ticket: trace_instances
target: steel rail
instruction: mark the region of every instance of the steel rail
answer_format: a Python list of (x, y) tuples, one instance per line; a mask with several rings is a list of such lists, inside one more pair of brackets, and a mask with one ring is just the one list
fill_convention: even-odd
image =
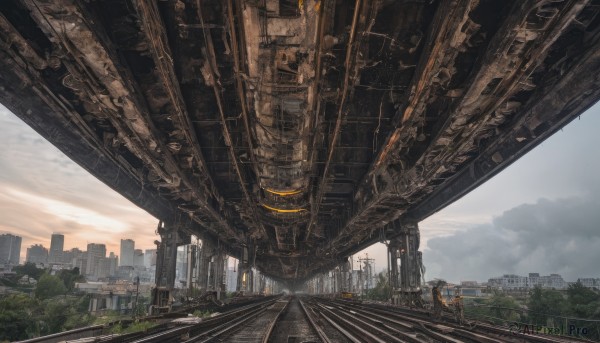
[(268, 343), (269, 339), (276, 324), (284, 310), (288, 307), (289, 304), (289, 300), (284, 307), (279, 311), (275, 317), (271, 322), (268, 327), (262, 340), (262, 343)]
[(310, 314), (303, 301), (299, 299), (299, 303), (308, 320), (312, 327), (317, 333), (319, 337), (322, 341), (324, 343), (330, 343), (331, 341), (327, 336), (321, 327), (318, 326), (315, 321), (312, 315)]
[[(466, 339), (485, 342), (504, 342), (506, 337), (517, 337), (522, 340), (529, 342), (552, 343), (556, 343), (569, 341), (573, 341), (573, 338), (553, 337), (546, 337), (534, 334), (525, 336), (515, 336), (510, 330), (478, 322), (476, 326), (470, 328), (450, 322), (451, 319), (445, 315), (441, 324), (450, 328), (453, 330), (452, 334)], [(410, 310), (396, 307), (387, 309), (381, 308), (385, 305), (372, 304), (375, 308), (359, 304), (342, 303), (338, 301), (330, 301), (327, 303), (343, 306), (356, 312), (361, 311), (384, 318), (389, 321), (391, 316), (406, 321), (413, 322), (421, 326), (422, 332), (426, 330), (431, 331), (439, 331), (439, 328), (432, 324), (429, 314), (425, 312), (416, 310)], [(494, 333), (495, 337), (490, 335), (490, 332)], [(420, 329), (418, 326), (414, 329)], [(319, 299), (325, 302), (323, 299)]]

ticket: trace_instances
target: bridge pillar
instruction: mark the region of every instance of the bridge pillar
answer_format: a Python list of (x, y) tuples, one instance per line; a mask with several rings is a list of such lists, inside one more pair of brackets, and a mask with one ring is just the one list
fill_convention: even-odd
[(420, 243), (420, 233), (417, 223), (403, 223), (400, 229), (400, 234), (391, 240), (388, 246), (388, 259), (390, 275), (390, 285), (392, 289), (392, 303), (413, 307), (423, 307), (421, 284), (421, 280), (423, 268), (422, 261), (422, 253), (418, 251)]
[(207, 240), (202, 240), (202, 244), (200, 252), (199, 251), (200, 256), (199, 261), (197, 267), (197, 286), (200, 292), (206, 292), (210, 289), (210, 285), (209, 281), (211, 261), (215, 253), (213, 245)]
[(242, 257), (239, 261), (238, 266), (238, 270), (237, 291), (244, 293), (254, 293), (254, 277), (252, 268), (251, 261), (254, 261), (254, 250), (252, 247), (244, 246), (242, 253)]
[(177, 246), (190, 243), (190, 236), (183, 233), (174, 225), (170, 224), (166, 224), (162, 221), (159, 221), (157, 231), (160, 236), (161, 240), (154, 243), (157, 245), (157, 260), (155, 278), (155, 287), (152, 291), (152, 313), (169, 312), (171, 308), (173, 297), (173, 291), (175, 283), (176, 272)]
[(220, 247), (215, 249), (211, 259), (210, 260), (210, 265), (208, 281), (208, 289), (216, 293), (216, 298), (221, 300), (221, 296), (226, 290), (226, 275), (225, 271), (226, 265), (226, 260), (227, 256), (223, 248)]

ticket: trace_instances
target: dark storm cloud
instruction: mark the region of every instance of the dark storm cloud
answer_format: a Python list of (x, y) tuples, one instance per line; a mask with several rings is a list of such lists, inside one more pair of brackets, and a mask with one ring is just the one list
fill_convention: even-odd
[(428, 242), (428, 248), (424, 253), (424, 261), (428, 269), (427, 277), (441, 277), (452, 281), (471, 280), (483, 280), (506, 273), (525, 275), (530, 272), (539, 272), (544, 274), (559, 273), (567, 280), (575, 280), (579, 277), (600, 277), (600, 247), (600, 193), (594, 190), (583, 196), (552, 200), (541, 199), (534, 204), (525, 204), (509, 210), (493, 220), (491, 224), (476, 226), (465, 231), (458, 232), (450, 236), (431, 238)]

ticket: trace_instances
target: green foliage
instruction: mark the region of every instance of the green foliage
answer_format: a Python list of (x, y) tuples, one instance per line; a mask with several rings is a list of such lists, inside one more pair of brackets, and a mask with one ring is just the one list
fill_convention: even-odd
[(26, 339), (54, 333), (90, 325), (95, 318), (87, 312), (88, 296), (78, 297), (71, 296), (42, 300), (21, 294), (18, 295), (11, 295), (0, 299), (0, 341), (8, 340), (10, 341)]
[(0, 299), (0, 341), (10, 340), (8, 341), (26, 339), (32, 337), (36, 331), (35, 323), (30, 320), (31, 317), (37, 309), (38, 305), (36, 300), (24, 294), (20, 294), (16, 295), (10, 295)]
[(468, 317), (481, 319), (493, 322), (499, 324), (506, 322), (518, 321), (521, 320), (521, 311), (519, 303), (512, 297), (500, 293), (496, 293), (491, 298), (485, 299), (478, 299), (470, 306), (465, 306), (465, 313)]
[(23, 265), (16, 266), (11, 269), (16, 273), (19, 278), (25, 275), (29, 275), (28, 276), (33, 278), (38, 281), (40, 280), (41, 276), (45, 273), (44, 269), (37, 268), (35, 264), (28, 262)]
[(58, 277), (47, 274), (43, 274), (40, 278), (36, 287), (35, 292), (35, 296), (40, 299), (47, 299), (59, 295), (65, 294), (68, 290), (62, 280)]
[(369, 299), (385, 301), (389, 299), (391, 289), (389, 283), (388, 277), (386, 272), (380, 272), (377, 276), (376, 286), (368, 291), (367, 296)]
[(200, 318), (206, 318), (210, 317), (211, 313), (211, 312), (207, 310), (205, 311), (199, 310), (197, 310), (193, 312), (193, 315)]
[(63, 283), (69, 292), (73, 292), (75, 285), (76, 282), (84, 282), (86, 281), (84, 276), (80, 274), (79, 269), (80, 268), (76, 267), (71, 270), (61, 270), (56, 276), (61, 279)]
[(148, 313), (147, 312), (146, 310), (149, 304), (148, 303), (148, 299), (144, 297), (138, 297), (137, 304), (137, 306), (134, 302), (132, 311), (135, 318), (139, 318), (144, 316)]
[(546, 289), (537, 286), (530, 292), (530, 296), (527, 303), (529, 310), (529, 321), (534, 324), (554, 326), (555, 324), (552, 316), (559, 316), (567, 313), (568, 305), (566, 300), (562, 294), (558, 291)]
[(563, 327), (566, 331), (570, 324), (580, 328), (586, 328), (588, 333), (584, 338), (590, 340), (600, 340), (600, 325), (597, 321), (600, 317), (600, 292), (585, 287), (580, 282), (570, 285), (564, 292), (536, 287), (530, 292), (526, 303), (529, 311), (520, 311), (518, 302), (511, 297), (499, 293), (488, 299), (473, 299), (471, 303), (465, 307), (465, 314), (469, 317), (498, 323), (515, 321), (532, 325), (550, 327)]
[(570, 307), (570, 313), (576, 317), (592, 319), (600, 319), (600, 295), (598, 292), (585, 287), (578, 281), (577, 283), (570, 285), (567, 291), (568, 302)]
[(111, 328), (110, 332), (114, 334), (124, 334), (138, 332), (144, 332), (155, 326), (156, 324), (151, 322), (145, 321), (134, 323), (130, 324), (132, 325), (125, 326), (121, 323), (116, 324)]

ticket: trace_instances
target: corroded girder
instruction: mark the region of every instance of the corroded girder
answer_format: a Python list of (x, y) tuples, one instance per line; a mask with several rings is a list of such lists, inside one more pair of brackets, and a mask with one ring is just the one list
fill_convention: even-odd
[[(573, 1), (554, 4), (562, 7), (534, 26), (526, 18), (549, 9), (534, 1), (516, 3), (509, 17), (490, 42), (486, 54), (467, 83), (468, 87), (459, 91), (461, 95), (452, 107), (452, 111), (438, 131), (433, 133), (427, 148), (412, 165), (399, 153), (416, 139), (416, 135), (402, 127), (396, 130), (387, 146), (382, 152), (388, 151), (392, 146), (397, 153), (384, 155), (395, 162), (388, 161), (381, 165), (372, 164), (373, 169), (356, 195), (356, 201), (360, 204), (357, 213), (348, 223), (343, 231), (330, 245), (334, 247), (344, 241), (359, 242), (374, 228), (380, 227), (402, 215), (437, 187), (443, 190), (443, 185), (437, 186), (436, 182), (443, 180), (473, 161), (471, 155), (481, 149), (481, 142), (490, 130), (497, 130), (501, 125), (518, 117), (518, 121), (513, 122), (514, 128), (519, 131), (526, 120), (533, 120), (536, 114), (526, 110), (525, 103), (541, 103), (533, 90), (537, 87), (530, 79), (535, 70), (542, 65), (553, 45), (565, 32), (568, 26), (576, 21), (576, 17), (585, 7), (586, 1)], [(404, 124), (411, 119), (417, 110), (424, 113), (428, 101), (424, 98), (417, 101), (421, 109), (408, 107), (403, 116)], [(499, 152), (488, 157), (497, 165), (505, 160)], [(598, 50), (597, 45), (592, 44), (583, 48), (583, 52)], [(427, 90), (435, 86), (435, 77), (427, 87), (417, 87)], [(440, 55), (429, 59), (441, 59), (444, 54), (440, 51)], [(529, 140), (535, 137), (527, 135), (520, 140)], [(556, 118), (566, 115), (554, 111)], [(388, 209), (384, 215), (378, 213), (383, 209)], [(572, 112), (570, 119), (579, 112)], [(424, 77), (417, 77), (420, 83)], [(591, 64), (589, 60), (582, 65)], [(585, 59), (585, 54), (579, 56)]]
[[(182, 172), (149, 116), (144, 104), (136, 95), (135, 88), (127, 71), (115, 63), (117, 59), (106, 39), (82, 11), (76, 1), (67, 0), (53, 1), (39, 1), (23, 0), (31, 11), (32, 17), (53, 42), (63, 48), (71, 60), (62, 59), (62, 63), (66, 66), (76, 83), (70, 87), (82, 100), (88, 97), (92, 103), (101, 103), (101, 112), (117, 130), (119, 139), (135, 155), (141, 159), (157, 175), (162, 179), (161, 186), (179, 192), (190, 191), (195, 194), (194, 201), (201, 206), (203, 212), (228, 235), (222, 238), (239, 239), (239, 235), (227, 222), (206, 200), (204, 196), (198, 193), (194, 183)], [(222, 234), (219, 229), (212, 232), (217, 236)], [(205, 222), (208, 230), (212, 228)]]

